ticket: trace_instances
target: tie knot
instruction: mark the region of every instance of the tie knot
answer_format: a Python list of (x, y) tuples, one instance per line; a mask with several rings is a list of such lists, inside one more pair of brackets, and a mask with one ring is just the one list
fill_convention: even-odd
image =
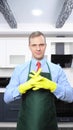
[(37, 62), (36, 67), (37, 65), (37, 70), (38, 72), (39, 68), (41, 68), (41, 63), (39, 62)]

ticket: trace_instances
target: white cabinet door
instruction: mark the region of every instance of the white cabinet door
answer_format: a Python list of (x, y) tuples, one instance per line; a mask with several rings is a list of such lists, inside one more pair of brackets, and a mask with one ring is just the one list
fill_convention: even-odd
[(0, 68), (4, 66), (5, 66), (6, 62), (6, 57), (5, 59), (6, 55), (6, 42), (5, 38), (0, 38)]
[(28, 43), (28, 38), (18, 37), (9, 37), (5, 38), (0, 38), (0, 67), (10, 68), (11, 67), (12, 68), (19, 64), (23, 63), (31, 58), (31, 54), (29, 49), (28, 46), (29, 46)]
[(28, 47), (28, 39), (26, 38), (20, 38), (16, 37), (18, 38), (8, 38), (6, 42), (7, 48), (6, 49), (7, 53), (6, 51), (7, 55), (7, 66), (11, 66), (9, 67), (13, 66), (17, 66), (15, 65), (23, 63), (28, 60), (29, 60), (31, 55)]

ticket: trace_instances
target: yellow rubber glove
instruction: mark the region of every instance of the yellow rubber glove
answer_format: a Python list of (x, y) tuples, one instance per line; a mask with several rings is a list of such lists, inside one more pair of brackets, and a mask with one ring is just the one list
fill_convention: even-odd
[[(34, 87), (34, 84), (42, 79), (42, 77), (38, 77), (39, 73), (40, 75), (41, 69), (39, 69), (38, 72), (36, 72), (32, 71), (32, 78), (26, 82), (18, 86), (18, 90), (21, 94), (26, 93), (26, 91)], [(31, 75), (31, 74), (30, 73), (30, 75)]]
[(54, 82), (46, 78), (45, 78), (42, 76), (40, 77), (43, 77), (39, 82), (38, 81), (35, 85), (34, 83), (34, 87), (33, 90), (37, 90), (42, 88), (44, 89), (51, 90), (49, 91), (54, 92), (56, 90), (57, 86), (58, 85)]

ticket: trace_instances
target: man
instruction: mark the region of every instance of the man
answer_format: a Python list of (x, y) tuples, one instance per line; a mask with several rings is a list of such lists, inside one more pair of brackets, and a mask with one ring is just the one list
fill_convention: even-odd
[[(6, 90), (4, 96), (4, 100), (7, 104), (8, 103), (17, 99), (22, 98), (21, 108), (20, 110), (19, 117), (17, 125), (17, 130), (55, 130), (59, 129), (57, 127), (56, 113), (54, 101), (54, 96), (59, 99), (65, 101), (69, 102), (73, 102), (73, 89), (70, 85), (62, 68), (58, 65), (52, 63), (48, 61), (47, 60), (44, 55), (45, 54), (46, 44), (46, 39), (43, 33), (38, 31), (34, 32), (29, 36), (29, 47), (31, 51), (32, 55), (32, 57), (31, 61), (29, 61), (23, 64), (16, 67), (12, 75), (10, 82), (6, 88)], [(40, 68), (42, 69), (37, 70), (37, 64), (39, 60)]]

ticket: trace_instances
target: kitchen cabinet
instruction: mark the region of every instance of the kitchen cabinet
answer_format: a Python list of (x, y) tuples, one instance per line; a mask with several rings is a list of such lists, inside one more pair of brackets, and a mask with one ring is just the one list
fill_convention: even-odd
[(16, 122), (18, 117), (18, 114), (20, 106), (21, 100), (17, 100), (8, 104), (5, 103), (3, 99), (3, 95), (5, 94), (1, 93), (0, 94), (0, 122)]
[[(51, 48), (50, 46), (51, 50), (51, 54), (73, 54), (73, 41), (68, 42), (67, 40), (64, 42), (56, 42), (58, 41), (54, 42), (51, 42)], [(58, 49), (57, 47), (58, 44)], [(63, 46), (63, 47), (62, 48), (62, 46)]]
[(5, 59), (6, 55), (6, 43), (4, 38), (0, 38), (0, 67), (5, 66), (6, 62), (6, 57)]
[(6, 67), (4, 68), (8, 67), (6, 68), (10, 67), (8, 68), (13, 67), (14, 67), (18, 64), (19, 64), (23, 63), (29, 59), (30, 59), (31, 56), (30, 51), (28, 48), (28, 38), (16, 37), (7, 37), (5, 38), (0, 38), (0, 67)]
[(1, 93), (0, 95), (0, 121), (4, 120), (3, 119), (3, 97)]

